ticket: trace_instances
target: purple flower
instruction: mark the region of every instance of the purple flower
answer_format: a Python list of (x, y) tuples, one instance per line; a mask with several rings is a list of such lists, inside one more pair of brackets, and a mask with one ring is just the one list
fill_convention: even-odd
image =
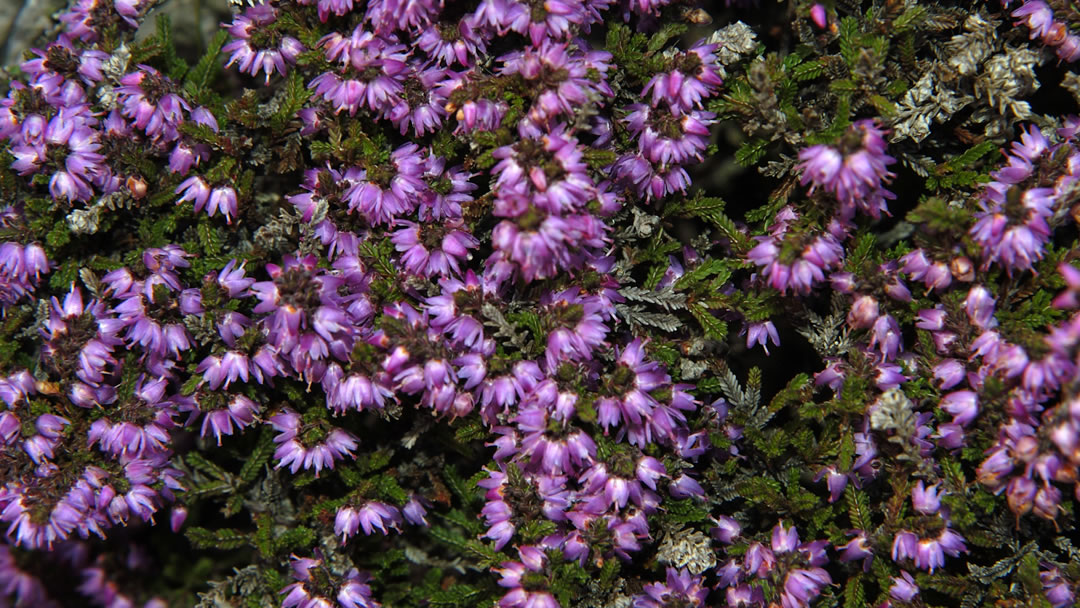
[(313, 79), (308, 86), (315, 94), (334, 107), (335, 114), (347, 109), (351, 117), (359, 109), (366, 108), (376, 112), (387, 112), (395, 105), (403, 92), (403, 81), (406, 75), (407, 55), (405, 47), (399, 44), (388, 44), (381, 39), (369, 35), (361, 36), (358, 44), (335, 39), (333, 34), (322, 39), (319, 43), (327, 50), (327, 60), (334, 61), (341, 59), (344, 66), (341, 72), (326, 72)]
[(655, 108), (642, 104), (634, 104), (626, 108), (631, 111), (624, 120), (630, 132), (637, 137), (639, 153), (653, 163), (661, 165), (680, 165), (702, 160), (704, 151), (708, 143), (709, 127), (714, 121), (715, 114), (690, 109), (681, 115), (670, 109)]
[(780, 343), (778, 334), (774, 324), (770, 321), (766, 321), (761, 323), (752, 323), (748, 326), (747, 333), (747, 348), (751, 348), (760, 343), (768, 356), (768, 343), (771, 342), (778, 347)]
[[(607, 226), (591, 214), (576, 214), (563, 217), (548, 214), (531, 206), (527, 198), (519, 195), (513, 195), (514, 211), (503, 211), (507, 215), (514, 215), (515, 219), (501, 221), (492, 232), (492, 243), (496, 251), (487, 261), (488, 271), (487, 275), (500, 283), (508, 279), (518, 270), (525, 282), (552, 277), (557, 273), (581, 266), (583, 262), (581, 252), (586, 248), (598, 248), (604, 245)], [(508, 199), (499, 199), (500, 206), (506, 203)]]
[(864, 531), (855, 531), (859, 533), (850, 541), (845, 545), (836, 547), (840, 552), (840, 557), (842, 561), (849, 561), (864, 560), (864, 571), (868, 571), (870, 564), (870, 560), (874, 557), (873, 548), (868, 539)]
[(12, 147), (11, 152), (15, 159), (11, 166), (22, 175), (37, 173), (44, 167), (52, 171), (49, 183), (50, 193), (55, 199), (86, 202), (94, 195), (90, 183), (103, 167), (104, 157), (98, 153), (100, 146), (98, 133), (90, 127), (78, 116), (71, 116), (62, 108), (59, 113), (48, 122), (44, 129), (42, 142), (32, 145), (25, 144)]
[(294, 64), (299, 54), (305, 50), (302, 44), (295, 37), (282, 35), (274, 25), (277, 19), (276, 9), (269, 5), (254, 5), (246, 8), (243, 15), (238, 16), (225, 28), (235, 38), (223, 47), (222, 51), (231, 55), (226, 67), (237, 64), (240, 71), (256, 76), (260, 70), (265, 71), (266, 85), (275, 71), (282, 75), (286, 73), (289, 65)]
[(414, 64), (410, 64), (411, 74), (403, 81), (403, 93), (385, 113), (385, 117), (391, 121), (403, 136), (411, 127), (415, 136), (419, 137), (439, 129), (447, 115), (446, 107), (447, 101), (444, 88), (435, 86), (443, 80), (446, 74), (446, 70), (430, 67), (422, 70)]
[(177, 88), (171, 80), (150, 66), (138, 65), (139, 69), (122, 77), (116, 90), (123, 115), (133, 121), (136, 127), (145, 131), (148, 136), (166, 141), (172, 141), (178, 138), (177, 127), (184, 122), (184, 112), (191, 112), (190, 104), (175, 92)]
[(96, 42), (99, 38), (101, 24), (106, 23), (123, 24), (133, 29), (138, 27), (137, 18), (142, 16), (144, 0), (115, 0), (111, 2), (103, 2), (99, 0), (78, 0), (70, 10), (60, 15), (59, 19), (71, 36), (86, 42)]
[(1029, 39), (1044, 38), (1049, 35), (1054, 24), (1054, 11), (1043, 0), (1024, 0), (1023, 4), (1013, 12), (1012, 16), (1020, 19), (1015, 25), (1025, 24), (1030, 30)]
[(464, 224), (461, 220), (420, 224), (404, 220), (396, 220), (395, 225), (402, 227), (393, 233), (390, 240), (394, 243), (397, 251), (402, 252), (401, 260), (404, 270), (410, 273), (425, 277), (447, 277), (451, 275), (460, 275), (459, 261), (471, 257), (468, 250), (476, 248), (480, 243), (477, 239), (463, 230)]
[(709, 590), (703, 583), (701, 577), (692, 576), (688, 570), (667, 567), (666, 584), (658, 583), (649, 583), (642, 588), (643, 593), (634, 597), (631, 604), (633, 608), (661, 608), (674, 605), (683, 606), (688, 608), (704, 606)]
[(912, 503), (915, 510), (926, 515), (931, 515), (935, 514), (939, 511), (941, 506), (939, 497), (937, 493), (937, 484), (929, 487), (925, 487), (923, 481), (919, 480), (918, 484), (912, 490)]
[(378, 501), (369, 501), (358, 507), (348, 506), (338, 509), (335, 521), (335, 534), (341, 535), (343, 542), (358, 532), (361, 528), (368, 537), (377, 529), (384, 535), (388, 534), (388, 528), (392, 528), (400, 532), (399, 524), (402, 520), (400, 512), (397, 508)]
[(302, 469), (314, 468), (317, 477), (324, 467), (332, 469), (336, 461), (353, 456), (353, 452), (358, 446), (358, 441), (352, 434), (339, 428), (331, 428), (328, 432), (322, 425), (302, 425), (299, 415), (286, 408), (268, 419), (268, 423), (280, 433), (273, 439), (278, 445), (274, 455), (278, 462), (276, 469), (287, 465), (293, 474)]
[(823, 568), (816, 568), (806, 569), (798, 568), (789, 571), (784, 581), (781, 596), (781, 603), (784, 607), (795, 608), (807, 608), (812, 600), (818, 596), (824, 587), (832, 583), (830, 575)]
[(302, 558), (292, 555), (292, 575), (295, 581), (282, 589), (279, 593), (284, 596), (282, 608), (381, 608), (380, 604), (373, 599), (370, 587), (366, 582), (371, 579), (369, 575), (362, 574), (354, 568), (347, 571), (344, 576), (336, 575), (324, 564), (322, 559)]
[(592, 350), (602, 344), (609, 330), (600, 314), (603, 309), (603, 305), (596, 296), (582, 295), (576, 287), (554, 294), (547, 294), (541, 298), (541, 306), (545, 307), (545, 312), (552, 320), (555, 328), (549, 333), (547, 339), (546, 362), (549, 372), (554, 372), (562, 361), (587, 361), (592, 359)]
[[(540, 128), (546, 125), (552, 126), (559, 124), (552, 119), (562, 116), (572, 116), (581, 106), (614, 96), (604, 79), (609, 68), (610, 54), (600, 51), (584, 52), (567, 44), (547, 39), (523, 50), (505, 55), (499, 58), (503, 65), (499, 72), (500, 76), (519, 75), (526, 80), (531, 90), (535, 91), (533, 103), (525, 119), (517, 126), (522, 136), (539, 137), (542, 133), (555, 131), (555, 128)], [(505, 3), (524, 9), (518, 0), (485, 0), (480, 13), (487, 7)], [(545, 5), (571, 6), (562, 0), (548, 0)]]
[(804, 186), (811, 183), (810, 193), (820, 187), (833, 193), (850, 215), (856, 206), (876, 218), (886, 209), (884, 199), (894, 196), (883, 188), (895, 175), (887, 170), (887, 166), (896, 160), (886, 154), (885, 131), (878, 128), (873, 120), (861, 120), (855, 122), (842, 137), (839, 147), (820, 144), (799, 151), (799, 169), (803, 171), (800, 183)]
[(389, 164), (377, 168), (373, 167), (362, 171), (357, 175), (356, 180), (343, 194), (350, 211), (358, 211), (370, 224), (390, 224), (395, 219), (413, 211), (419, 203), (426, 186), (422, 178), (424, 167), (424, 159), (418, 146), (410, 142), (397, 148), (391, 155)]
[(892, 577), (893, 584), (889, 590), (890, 596), (894, 599), (905, 602), (911, 602), (920, 591), (913, 578), (907, 571), (901, 571), (901, 577)]
[(678, 53), (668, 59), (670, 71), (662, 72), (652, 77), (642, 91), (643, 95), (651, 95), (651, 105), (656, 108), (662, 100), (677, 113), (689, 111), (695, 108), (702, 108), (702, 99), (713, 96), (722, 82), (718, 69), (718, 60), (714, 52), (718, 45), (700, 41), (688, 51)]
[(561, 608), (551, 593), (543, 589), (546, 585), (544, 579), (534, 582), (530, 579), (538, 578), (530, 575), (543, 572), (548, 557), (540, 550), (532, 546), (523, 546), (518, 549), (521, 561), (503, 562), (500, 568), (491, 568), (500, 575), (499, 585), (509, 590), (499, 602), (500, 608)]
[(471, 67), (477, 56), (485, 52), (487, 43), (490, 39), (484, 28), (477, 26), (473, 12), (454, 22), (440, 21), (422, 30), (416, 45), (435, 61), (444, 66), (449, 66), (456, 62), (464, 67)]
[(1075, 596), (1069, 582), (1057, 567), (1051, 567), (1047, 564), (1042, 565), (1050, 569), (1041, 571), (1039, 577), (1046, 597), (1054, 608), (1066, 608), (1074, 605)]
[(962, 426), (967, 426), (978, 414), (979, 410), (977, 394), (971, 391), (963, 390), (961, 391), (954, 391), (944, 396), (939, 405), (942, 409), (954, 416), (953, 422)]
[(566, 38), (574, 25), (580, 25), (584, 20), (584, 14), (579, 3), (562, 0), (547, 0), (538, 6), (523, 0), (482, 0), (475, 14), (477, 22), (482, 23), (497, 29), (503, 34), (509, 31), (528, 34), (533, 46), (537, 47), (555, 40)]
[(524, 209), (519, 210), (516, 204), (522, 197), (527, 196), (531, 205), (553, 214), (562, 215), (577, 210), (596, 196), (595, 185), (588, 175), (586, 166), (583, 160), (583, 149), (574, 138), (557, 133), (552, 133), (537, 139), (525, 138), (515, 145), (498, 148), (491, 155), (499, 161), (491, 171), (496, 177), (493, 187), (499, 198), (503, 200), (498, 206), (494, 214), (504, 216), (520, 215)]

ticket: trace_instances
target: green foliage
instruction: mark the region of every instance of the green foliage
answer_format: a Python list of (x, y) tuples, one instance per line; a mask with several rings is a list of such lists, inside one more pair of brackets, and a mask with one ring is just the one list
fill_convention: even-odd
[(299, 71), (292, 71), (288, 77), (283, 92), (283, 97), (277, 110), (271, 119), (271, 126), (276, 131), (282, 129), (306, 103), (312, 94)]
[(985, 141), (968, 148), (962, 153), (937, 166), (932, 175), (927, 178), (927, 187), (931, 189), (944, 189), (960, 187), (971, 188), (977, 183), (989, 179), (973, 169), (984, 157), (998, 150), (998, 146), (992, 141)]
[(251, 540), (250, 535), (241, 531), (233, 529), (223, 529), (211, 530), (199, 527), (192, 526), (186, 528), (185, 534), (194, 547), (202, 549), (231, 550), (247, 545)]
[(665, 522), (665, 526), (672, 526), (682, 524), (699, 524), (709, 521), (710, 517), (710, 512), (708, 508), (699, 501), (691, 498), (665, 501), (666, 512), (664, 512), (662, 516)]
[(758, 138), (747, 141), (736, 151), (735, 156), (736, 161), (740, 164), (747, 167), (757, 164), (764, 156), (769, 142), (764, 139)]
[(700, 325), (707, 337), (719, 341), (725, 340), (727, 333), (727, 324), (714, 316), (705, 305), (697, 303), (692, 303), (689, 307), (690, 312)]
[(849, 520), (853, 528), (869, 532), (874, 529), (871, 517), (871, 512), (869, 499), (864, 491), (855, 488), (850, 484), (845, 488), (844, 499), (847, 504)]
[(210, 41), (205, 52), (192, 69), (187, 72), (184, 80), (183, 87), (186, 93), (201, 103), (205, 103), (207, 99), (206, 94), (207, 87), (213, 80), (220, 68), (220, 57), (222, 48), (229, 39), (228, 32), (224, 30), (219, 30)]

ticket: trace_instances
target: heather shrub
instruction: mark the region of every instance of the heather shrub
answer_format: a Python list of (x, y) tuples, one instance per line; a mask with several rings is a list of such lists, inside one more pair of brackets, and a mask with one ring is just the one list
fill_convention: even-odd
[(73, 0), (48, 38), (11, 69), (0, 108), (0, 607), (460, 607), (541, 608), (1073, 606), (1080, 582), (1076, 511), (1080, 490), (1080, 273), (1076, 221), (1080, 219), (1079, 12), (1070, 2), (788, 1), (705, 3), (677, 0), (274, 0), (239, 5), (205, 45), (176, 28), (154, 0)]

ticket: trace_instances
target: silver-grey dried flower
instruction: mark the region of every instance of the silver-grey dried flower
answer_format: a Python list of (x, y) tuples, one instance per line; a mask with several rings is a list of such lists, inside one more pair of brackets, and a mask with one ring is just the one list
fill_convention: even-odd
[(724, 65), (729, 65), (740, 59), (740, 57), (753, 51), (757, 46), (756, 35), (750, 27), (741, 21), (738, 21), (712, 33), (707, 40), (711, 44), (718, 44), (719, 46), (716, 52), (719, 62)]
[(710, 538), (701, 532), (696, 530), (688, 532), (680, 527), (668, 530), (658, 548), (657, 557), (658, 561), (664, 564), (686, 569), (696, 575), (716, 566), (716, 553), (712, 548)]

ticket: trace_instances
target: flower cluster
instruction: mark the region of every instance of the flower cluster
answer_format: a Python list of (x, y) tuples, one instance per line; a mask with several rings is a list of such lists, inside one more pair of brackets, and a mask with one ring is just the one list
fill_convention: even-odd
[(497, 605), (501, 608), (875, 605), (1072, 604), (1080, 591), (1074, 544), (1080, 474), (1080, 284), (1076, 239), (1080, 208), (1080, 118), (1053, 115), (1063, 95), (1033, 95), (1039, 84), (1080, 95), (1080, 83), (1045, 62), (1077, 59), (1076, 11), (1060, 2), (1025, 1), (1003, 20), (996, 1), (967, 15), (927, 2), (711, 6), (665, 0), (250, 0), (232, 7), (201, 57), (175, 39), (167, 14), (152, 33), (140, 25), (157, 3), (138, 0), (79, 0), (62, 13), (53, 39), (27, 53), (0, 103), (0, 524), (0, 606), (260, 605), (287, 608), (353, 608)]

